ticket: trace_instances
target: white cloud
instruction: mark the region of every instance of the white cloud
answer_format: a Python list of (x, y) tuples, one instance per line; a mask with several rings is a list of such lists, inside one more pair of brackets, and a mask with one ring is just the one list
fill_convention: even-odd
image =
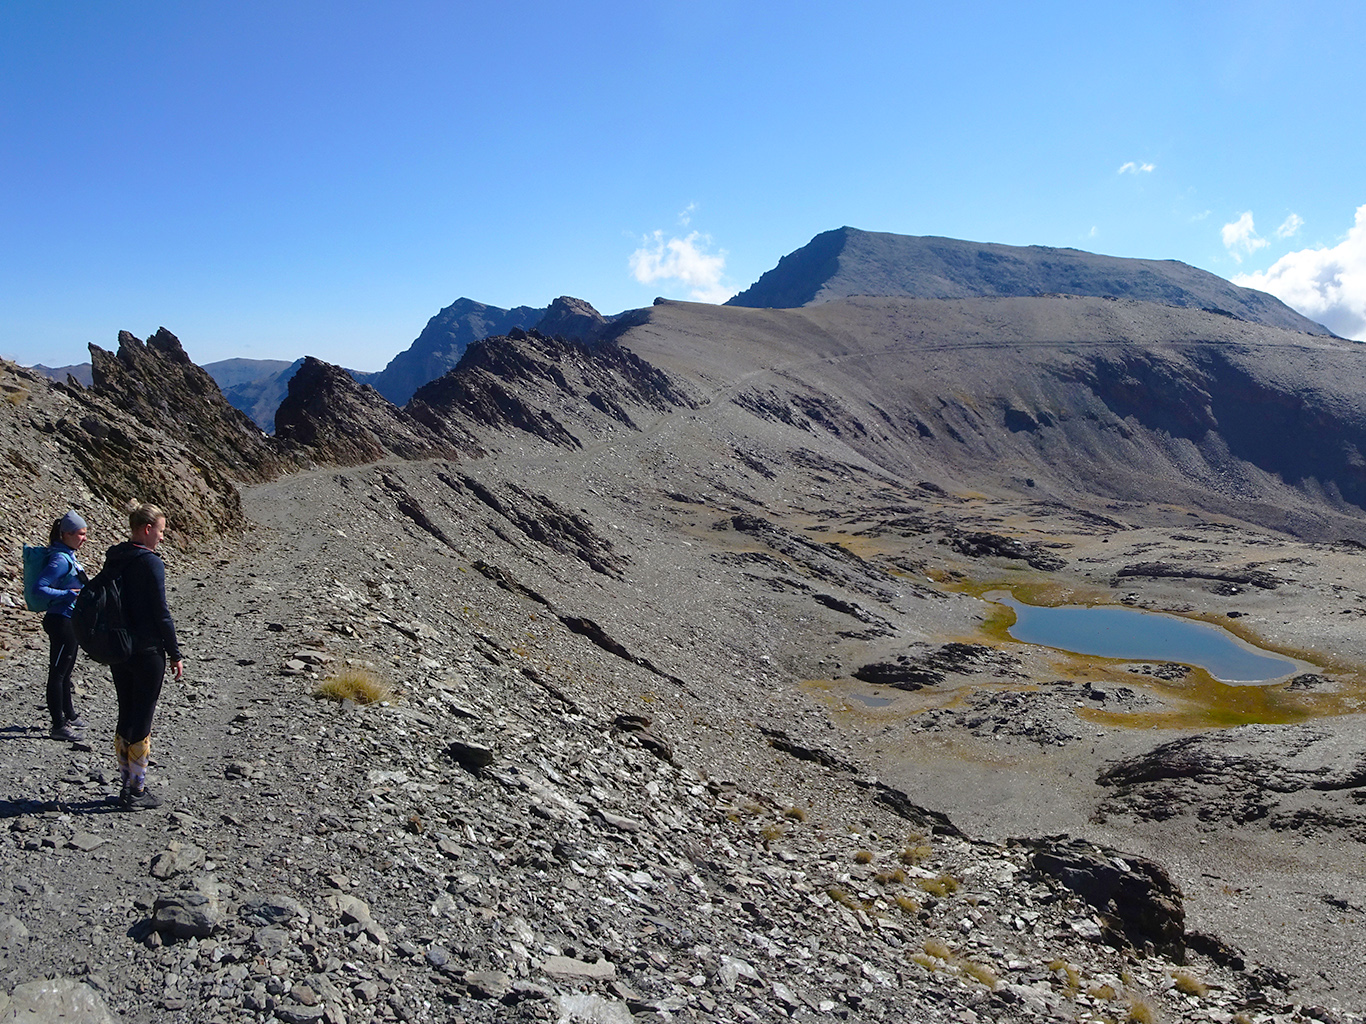
[(1366, 204), (1356, 209), (1354, 225), (1339, 244), (1331, 248), (1306, 249), (1284, 255), (1264, 272), (1238, 275), (1232, 278), (1235, 284), (1259, 289), (1273, 294), (1303, 314), (1323, 324), (1340, 336), (1366, 342)]
[(1292, 212), (1275, 232), (1277, 238), (1284, 239), (1290, 238), (1297, 233), (1303, 226), (1305, 222), (1299, 215)]
[(691, 298), (701, 302), (721, 303), (735, 294), (736, 290), (721, 283), (725, 268), (726, 251), (722, 250), (712, 253), (706, 252), (712, 239), (695, 231), (683, 238), (673, 237), (665, 240), (663, 232), (658, 230), (642, 239), (642, 245), (628, 258), (632, 274), (642, 285), (664, 280), (679, 281), (691, 289)]
[(681, 226), (686, 227), (690, 224), (692, 214), (697, 208), (697, 202), (690, 202), (684, 210), (679, 213), (678, 217), (678, 221)]
[(1155, 169), (1155, 164), (1149, 162), (1139, 163), (1130, 161), (1123, 164), (1119, 169), (1117, 173), (1121, 174), (1130, 173), (1128, 174), (1152, 173)]
[(1235, 221), (1224, 225), (1221, 230), (1224, 245), (1237, 262), (1241, 262), (1243, 253), (1251, 254), (1271, 243), (1259, 236), (1255, 230), (1252, 212), (1246, 211)]

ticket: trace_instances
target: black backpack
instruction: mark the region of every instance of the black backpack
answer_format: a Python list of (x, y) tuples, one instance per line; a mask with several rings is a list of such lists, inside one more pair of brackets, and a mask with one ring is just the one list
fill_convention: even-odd
[(72, 609), (71, 620), (76, 637), (83, 652), (93, 661), (106, 665), (118, 665), (128, 660), (134, 652), (134, 639), (129, 629), (123, 607), (122, 574), (131, 562), (131, 558), (112, 573), (107, 567), (99, 572), (81, 591)]

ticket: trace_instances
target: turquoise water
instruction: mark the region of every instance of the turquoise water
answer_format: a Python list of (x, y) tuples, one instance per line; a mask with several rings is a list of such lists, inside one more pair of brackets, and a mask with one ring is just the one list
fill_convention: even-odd
[(1261, 683), (1280, 679), (1298, 670), (1295, 661), (1263, 652), (1216, 626), (1171, 615), (1118, 607), (1039, 607), (1022, 604), (1009, 595), (987, 594), (988, 598), (1013, 609), (1017, 622), (1007, 630), (1015, 640), (1083, 654), (1144, 661), (1173, 662), (1202, 667), (1218, 680), (1231, 683)]

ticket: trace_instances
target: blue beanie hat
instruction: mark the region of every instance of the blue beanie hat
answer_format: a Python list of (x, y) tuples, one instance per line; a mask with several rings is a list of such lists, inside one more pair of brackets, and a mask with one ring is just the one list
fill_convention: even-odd
[(58, 525), (58, 533), (63, 534), (73, 533), (83, 529), (87, 529), (87, 524), (83, 518), (74, 510), (70, 510), (63, 516)]

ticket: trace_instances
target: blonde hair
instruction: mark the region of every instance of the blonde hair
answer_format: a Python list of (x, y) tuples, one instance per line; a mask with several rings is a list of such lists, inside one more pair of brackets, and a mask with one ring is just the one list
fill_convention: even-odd
[(131, 529), (136, 530), (141, 527), (154, 525), (159, 520), (164, 520), (166, 517), (164, 512), (156, 506), (151, 504), (141, 504), (130, 501), (128, 505), (129, 523)]

